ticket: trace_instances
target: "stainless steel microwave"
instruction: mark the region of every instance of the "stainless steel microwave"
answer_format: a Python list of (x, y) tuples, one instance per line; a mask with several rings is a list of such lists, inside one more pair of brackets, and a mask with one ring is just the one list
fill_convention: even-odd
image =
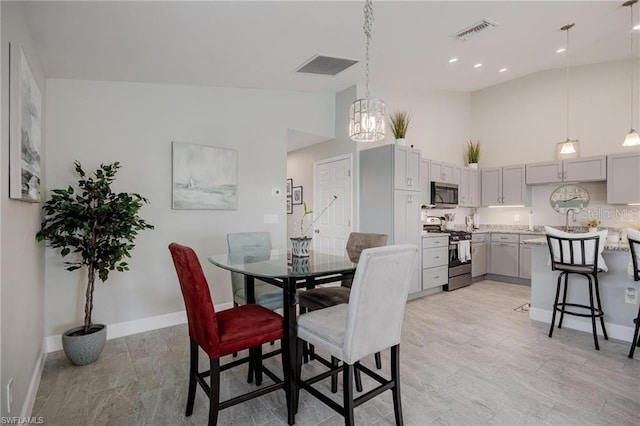
[(435, 208), (458, 208), (458, 185), (439, 182), (431, 182), (431, 205)]

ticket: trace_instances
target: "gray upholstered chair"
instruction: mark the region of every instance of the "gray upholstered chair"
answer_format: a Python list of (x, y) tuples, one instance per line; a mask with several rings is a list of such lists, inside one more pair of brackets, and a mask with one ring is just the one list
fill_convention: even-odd
[[(305, 341), (343, 361), (343, 365), (305, 381), (299, 380), (299, 388), (304, 389), (344, 416), (346, 425), (354, 425), (354, 408), (385, 390), (392, 390), (396, 424), (402, 425), (399, 368), (399, 344), (405, 308), (412, 274), (417, 262), (418, 248), (412, 244), (363, 249), (355, 274), (348, 304), (340, 304), (300, 315), (298, 319), (298, 354), (297, 365), (299, 378), (302, 365), (302, 347)], [(316, 389), (312, 385), (323, 378), (338, 375), (341, 369), (343, 374), (344, 402), (342, 407)], [(387, 380), (359, 363), (361, 359), (391, 347), (391, 379)], [(365, 394), (366, 398), (353, 399), (354, 367), (380, 383), (380, 387)]]
[[(341, 286), (319, 287), (298, 293), (300, 309), (301, 313), (322, 309), (339, 304), (348, 303), (349, 299), (352, 282), (351, 278), (342, 279)], [(369, 248), (385, 246), (389, 237), (385, 234), (367, 233), (351, 232), (348, 238), (346, 246), (346, 251), (351, 260), (355, 263), (359, 261), (362, 250)], [(305, 363), (307, 352), (312, 360), (315, 355), (313, 344), (309, 348), (305, 348)], [(380, 353), (375, 353), (375, 362), (378, 369), (382, 368), (381, 358)], [(360, 374), (356, 371), (356, 386), (359, 392), (362, 388)], [(334, 376), (332, 379), (332, 391), (337, 393), (337, 380)], [(333, 357), (332, 365), (337, 367), (337, 360)]]
[[(241, 255), (249, 261), (269, 260), (272, 247), (269, 232), (244, 232), (227, 234), (228, 252), (231, 258), (237, 257)], [(282, 294), (282, 290), (277, 287), (256, 279), (254, 283), (255, 293), (255, 303), (269, 309), (274, 310), (282, 308), (283, 304)], [(234, 305), (237, 306), (246, 304), (244, 277), (242, 274), (231, 272), (232, 288)]]
[[(272, 246), (269, 232), (244, 232), (227, 234), (228, 251), (230, 258), (246, 262), (268, 260), (271, 254)], [(280, 288), (256, 279), (254, 285), (255, 304), (259, 305), (271, 310), (276, 310), (283, 307), (283, 296)], [(232, 287), (234, 306), (240, 306), (246, 304), (244, 275), (239, 273), (231, 272)], [(247, 381), (251, 384), (255, 371), (256, 385), (261, 385), (262, 378), (260, 373), (262, 358), (277, 354), (277, 350), (263, 355), (259, 349), (252, 357), (249, 365)], [(235, 358), (237, 353), (232, 354)]]
[[(630, 248), (630, 270), (632, 279), (637, 282), (640, 281), (640, 232), (636, 231), (630, 231), (628, 235), (628, 240)], [(635, 324), (635, 329), (633, 339), (632, 339), (630, 351), (628, 357), (633, 358), (636, 346), (640, 346), (640, 340), (639, 336), (640, 326), (640, 308), (639, 308), (637, 317), (633, 320)]]

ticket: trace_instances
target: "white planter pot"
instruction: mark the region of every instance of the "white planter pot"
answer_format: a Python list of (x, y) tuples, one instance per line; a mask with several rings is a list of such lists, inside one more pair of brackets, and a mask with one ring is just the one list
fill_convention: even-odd
[(469, 168), (476, 169), (478, 168), (478, 163), (469, 163), (468, 166)]
[(398, 145), (403, 146), (407, 146), (406, 139), (402, 138), (398, 139), (396, 139), (395, 142)]
[(598, 228), (596, 227), (590, 227), (588, 228), (589, 232), (597, 232), (598, 230)]

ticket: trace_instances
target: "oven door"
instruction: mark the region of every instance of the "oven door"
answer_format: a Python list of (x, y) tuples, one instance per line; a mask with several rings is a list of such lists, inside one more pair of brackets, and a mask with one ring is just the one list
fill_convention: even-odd
[(467, 266), (471, 267), (471, 260), (470, 258), (463, 262), (460, 260), (459, 251), (459, 241), (449, 242), (448, 250), (449, 252), (449, 269), (455, 268), (461, 266)]

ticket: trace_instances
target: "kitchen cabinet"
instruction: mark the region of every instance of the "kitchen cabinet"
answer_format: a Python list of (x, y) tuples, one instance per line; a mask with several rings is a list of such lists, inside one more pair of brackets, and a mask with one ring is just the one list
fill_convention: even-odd
[(425, 159), (421, 159), (420, 171), (420, 175), (421, 195), (420, 200), (421, 204), (429, 205), (431, 202), (430, 165), (430, 161)]
[(461, 173), (459, 191), (459, 205), (462, 207), (478, 207), (481, 205), (480, 200), (480, 175), (478, 170), (465, 167), (461, 168)]
[(422, 290), (433, 288), (448, 284), (448, 236), (439, 236), (435, 237), (422, 237)]
[(551, 162), (535, 163), (526, 165), (526, 184), (531, 185), (557, 183), (566, 182), (578, 182), (603, 181), (607, 179), (607, 163), (606, 156), (596, 156), (598, 157), (577, 158)]
[(460, 167), (455, 165), (437, 161), (431, 160), (431, 168), (430, 173), (431, 177), (431, 181), (447, 183), (460, 185)]
[[(360, 232), (380, 233), (388, 235), (388, 244), (413, 244), (420, 250), (421, 242), (422, 225), (420, 219), (420, 201), (421, 193), (415, 190), (415, 185), (409, 190), (395, 190), (396, 153), (401, 151), (402, 155), (408, 151), (396, 148), (406, 148), (393, 145), (385, 145), (378, 147), (364, 150), (360, 152)], [(416, 267), (413, 274), (410, 293), (421, 289), (420, 276), (420, 268)], [(419, 182), (419, 167), (418, 174), (414, 182)], [(420, 151), (409, 149), (411, 151)]]
[(481, 276), (486, 275), (487, 271), (487, 251), (486, 234), (473, 234), (472, 237), (471, 247), (472, 269), (472, 278)]
[(640, 152), (636, 152), (630, 153), (609, 155), (607, 158), (607, 204), (631, 204), (640, 203)]
[(519, 264), (519, 277), (525, 279), (531, 279), (531, 246), (520, 243)]
[(516, 165), (496, 168), (490, 168), (482, 169), (480, 179), (482, 206), (505, 205), (527, 205), (529, 202), (529, 193), (525, 183), (525, 165)]
[(395, 189), (401, 190), (420, 191), (421, 185), (420, 173), (421, 157), (421, 153), (419, 150), (404, 146), (397, 145), (393, 145), (394, 149), (394, 181)]
[(519, 263), (519, 236), (516, 234), (491, 234), (491, 256), (489, 273), (499, 275), (511, 277), (519, 277), (520, 272)]

